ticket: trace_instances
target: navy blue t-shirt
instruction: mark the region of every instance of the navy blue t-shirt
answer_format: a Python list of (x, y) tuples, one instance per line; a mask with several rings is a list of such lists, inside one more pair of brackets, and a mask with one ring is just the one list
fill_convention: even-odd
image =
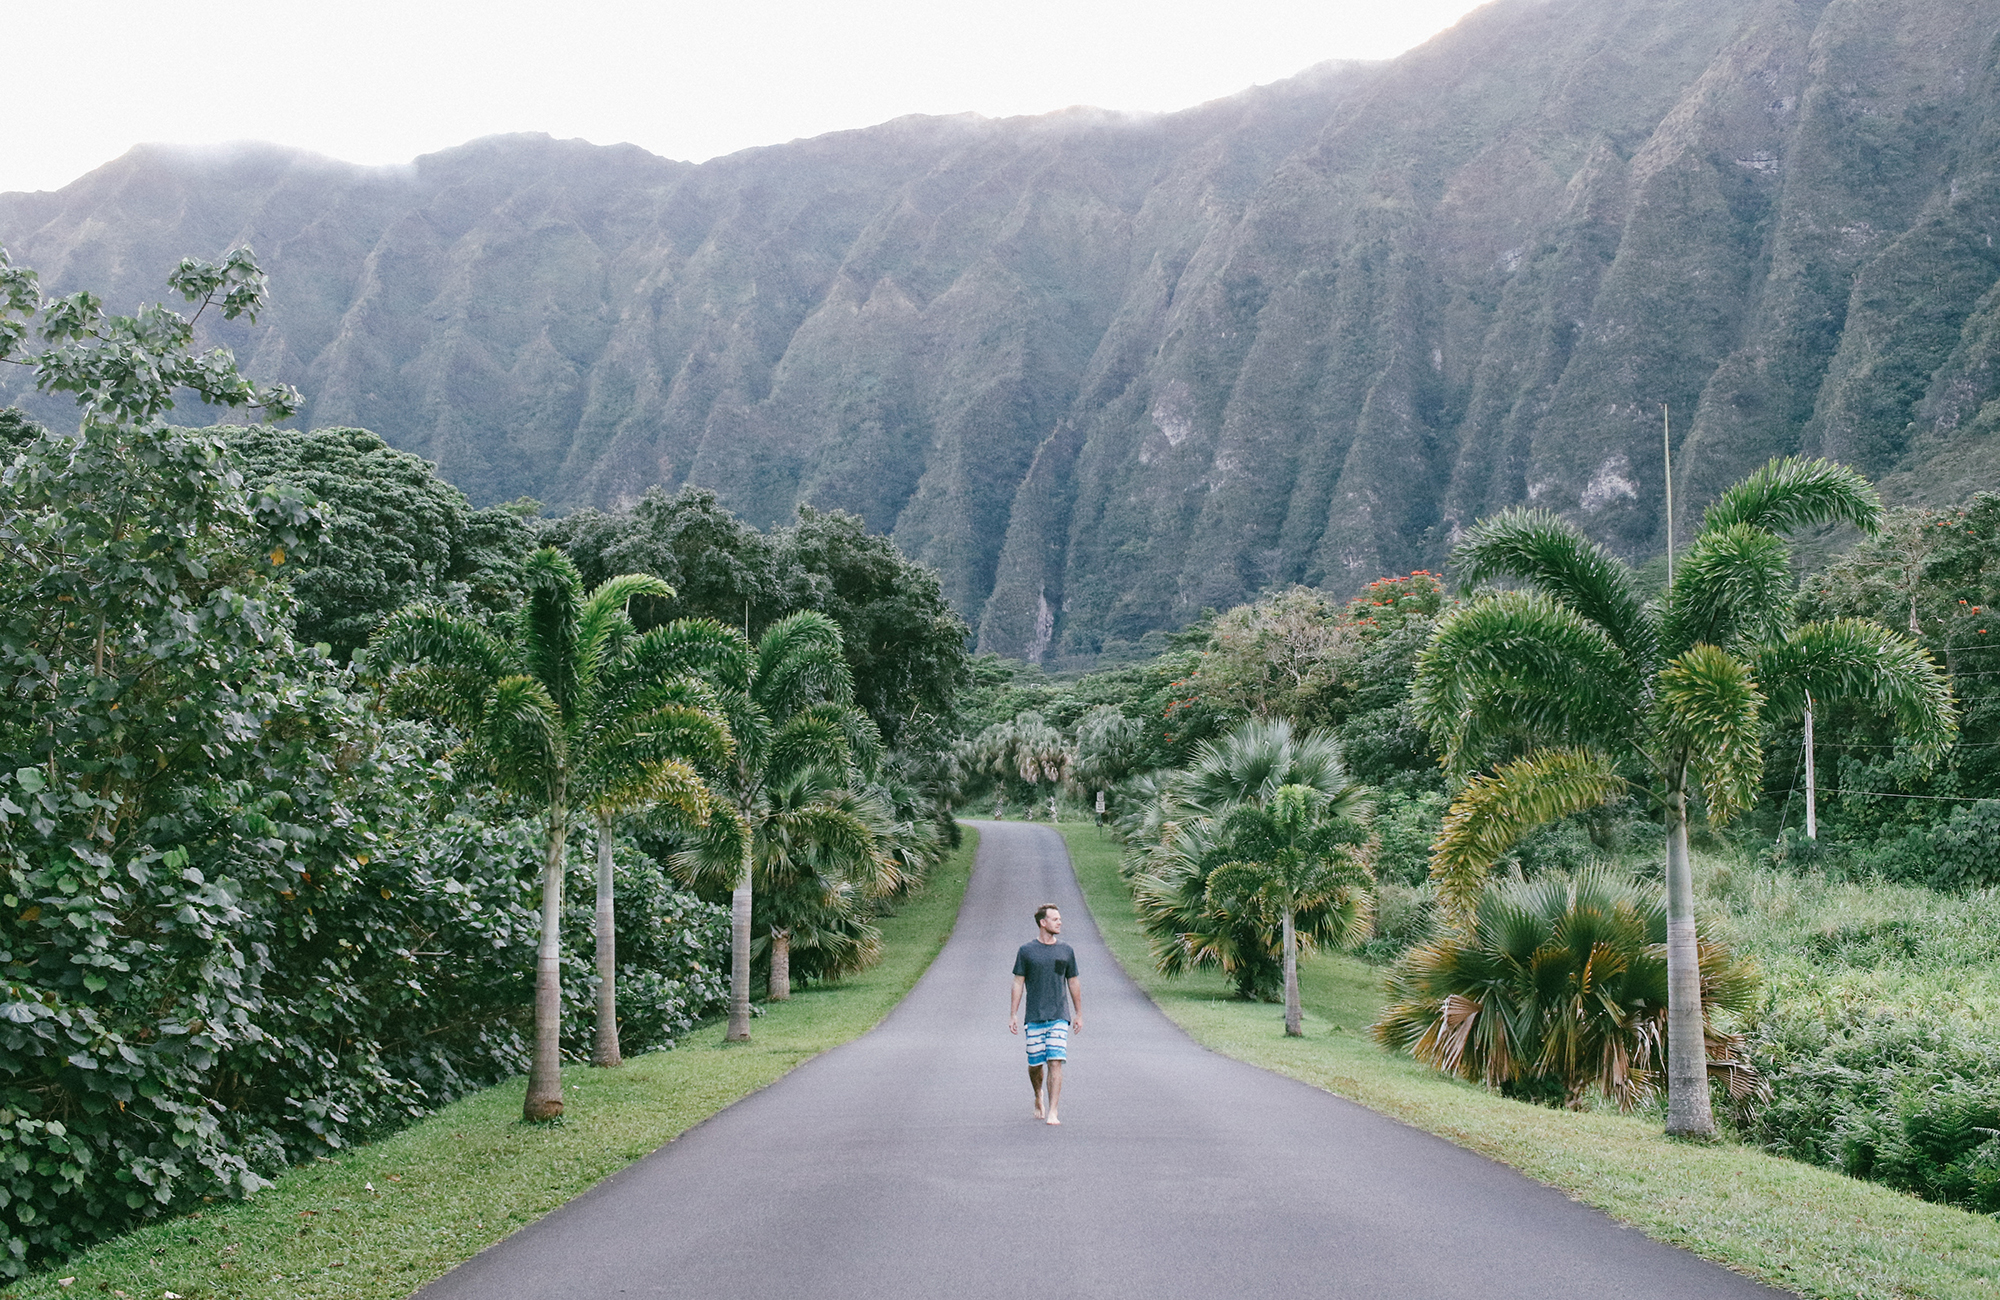
[(1037, 940), (1022, 945), (1017, 955), (1012, 974), (1025, 977), (1025, 1023), (1037, 1023), (1071, 1019), (1066, 981), (1078, 974), (1074, 950), (1066, 943), (1045, 944)]

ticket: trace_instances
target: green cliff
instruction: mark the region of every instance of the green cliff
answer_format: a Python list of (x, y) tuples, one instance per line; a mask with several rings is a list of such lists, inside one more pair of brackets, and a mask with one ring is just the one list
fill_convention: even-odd
[(1823, 451), (1880, 476), (1893, 500), (1958, 500), (2000, 469), (2000, 3), (1995, 0), (1500, 0), (1395, 62), (1333, 65), (1172, 116), (1075, 110), (1033, 119), (913, 118), (688, 165), (637, 150), (519, 136), (484, 140), (394, 169), (363, 169), (269, 147), (215, 154), (142, 147), (56, 193), (0, 195), (0, 242), (57, 290), (88, 283), (139, 300), (177, 256), (250, 242), (272, 274), (274, 307), (254, 335), (217, 331), (255, 374), (301, 386), (311, 426), (363, 426), (431, 459), (478, 504), (533, 494), (556, 508), (633, 503), (652, 485), (702, 484), (759, 526), (787, 519), (798, 502), (853, 511), (934, 567), (987, 648), (1051, 663), (1095, 655), (1279, 583), (1309, 582), (1347, 593), (1378, 574), (1439, 565), (1456, 531), (1481, 514), (1525, 500), (1561, 510), (1629, 557), (1664, 545), (1660, 407), (1673, 408), (1677, 504), (1685, 515), (1771, 454)]

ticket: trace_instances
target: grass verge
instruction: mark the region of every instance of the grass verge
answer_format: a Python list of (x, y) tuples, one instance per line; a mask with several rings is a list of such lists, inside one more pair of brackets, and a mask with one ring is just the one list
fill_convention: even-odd
[(2000, 1222), (1735, 1144), (1697, 1145), (1667, 1140), (1654, 1120), (1606, 1113), (1574, 1113), (1522, 1104), (1440, 1075), (1377, 1047), (1366, 1034), (1380, 1003), (1378, 970), (1343, 954), (1324, 954), (1301, 964), (1306, 1037), (1285, 1039), (1280, 1007), (1235, 1001), (1219, 974), (1169, 980), (1155, 972), (1127, 890), (1117, 871), (1119, 845), (1089, 825), (1063, 825), (1081, 886), (1100, 930), (1123, 967), (1173, 1020), (1205, 1047), (1325, 1089), (1504, 1162), (1655, 1237), (1805, 1296), (1863, 1300), (1918, 1296), (1950, 1300), (2000, 1296)]
[(750, 1044), (724, 1044), (719, 1021), (686, 1036), (676, 1049), (633, 1057), (619, 1070), (565, 1069), (566, 1116), (554, 1125), (529, 1126), (519, 1120), (525, 1085), (521, 1078), (468, 1097), (399, 1133), (336, 1158), (289, 1171), (256, 1197), (140, 1228), (4, 1290), (5, 1298), (122, 1296), (130, 1300), (257, 1298), (396, 1300), (816, 1054), (863, 1034), (900, 1001), (944, 944), (956, 917), (978, 842), (970, 828), (961, 847), (933, 874), (924, 891), (882, 922), (884, 957), (874, 968), (835, 986), (807, 988), (754, 1021)]

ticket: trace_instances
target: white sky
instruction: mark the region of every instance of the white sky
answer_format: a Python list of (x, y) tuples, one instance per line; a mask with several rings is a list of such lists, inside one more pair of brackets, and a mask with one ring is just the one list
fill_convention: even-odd
[(1473, 0), (855, 0), (567, 0), (557, 5), (487, 0), (0, 0), (0, 37), (18, 74), (0, 143), (0, 191), (57, 188), (145, 140), (190, 144), (263, 139), (365, 164), (399, 162), (487, 134), (530, 130), (602, 143), (631, 142), (664, 156), (691, 160), (916, 113), (1034, 114), (1081, 103), (1126, 110), (1174, 110), (1287, 76), (1328, 58), (1387, 58), (1420, 43), (1476, 6)]

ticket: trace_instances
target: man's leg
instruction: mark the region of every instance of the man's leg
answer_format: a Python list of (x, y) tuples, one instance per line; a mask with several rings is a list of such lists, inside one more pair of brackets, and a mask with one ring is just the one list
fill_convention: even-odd
[(1063, 1059), (1052, 1059), (1046, 1063), (1047, 1088), (1048, 1094), (1046, 1120), (1048, 1124), (1055, 1125), (1060, 1123), (1057, 1112), (1063, 1077)]
[(1034, 1095), (1034, 1113), (1036, 1118), (1043, 1118), (1045, 1114), (1043, 1095), (1044, 1067), (1040, 1065), (1028, 1065), (1028, 1075)]

